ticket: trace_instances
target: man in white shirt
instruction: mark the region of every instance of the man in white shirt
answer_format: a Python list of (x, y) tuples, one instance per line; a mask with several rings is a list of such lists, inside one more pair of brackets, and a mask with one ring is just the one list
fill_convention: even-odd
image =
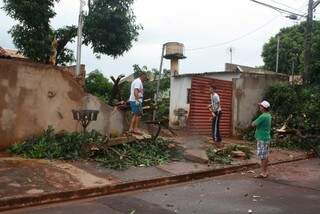
[(222, 111), (220, 103), (220, 98), (218, 94), (217, 93), (217, 89), (215, 86), (211, 86), (213, 87), (210, 87), (210, 93), (211, 103), (209, 106), (209, 111), (211, 112), (212, 116), (212, 137), (214, 141), (215, 142), (216, 142), (218, 147), (222, 147), (221, 141), (222, 141), (220, 133), (220, 120), (222, 113)]
[(129, 100), (131, 111), (133, 115), (130, 125), (129, 132), (131, 132), (137, 134), (142, 134), (142, 132), (138, 130), (140, 119), (143, 113), (142, 109), (143, 97), (143, 82), (147, 80), (147, 76), (146, 73), (141, 73), (139, 77), (137, 78), (131, 83), (130, 96)]

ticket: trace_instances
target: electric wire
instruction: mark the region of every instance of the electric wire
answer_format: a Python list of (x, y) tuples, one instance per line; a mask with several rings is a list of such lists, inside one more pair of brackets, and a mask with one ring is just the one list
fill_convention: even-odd
[[(195, 48), (185, 49), (185, 51), (189, 52), (201, 50), (210, 48), (214, 48), (226, 45), (233, 42), (240, 40), (260, 30), (268, 25), (274, 21), (278, 18), (279, 18), (279, 16), (275, 16), (277, 17), (274, 17), (263, 25), (243, 35), (228, 41), (205, 46)], [(302, 9), (305, 5), (305, 1), (299, 8), (299, 10)], [(286, 13), (281, 12), (277, 10), (281, 15), (286, 14)]]
[(274, 17), (263, 25), (249, 32), (238, 37), (228, 41), (215, 44), (201, 47), (189, 49), (186, 49), (186, 51), (193, 51), (205, 49), (210, 48), (218, 47), (223, 46), (230, 43), (237, 41), (250, 35), (260, 30), (268, 25), (274, 21), (278, 18), (279, 18), (279, 16), (275, 16), (277, 17)]
[(286, 7), (293, 10), (304, 13), (305, 12), (299, 9), (294, 8), (288, 5), (274, 0), (269, 0), (275, 3)]

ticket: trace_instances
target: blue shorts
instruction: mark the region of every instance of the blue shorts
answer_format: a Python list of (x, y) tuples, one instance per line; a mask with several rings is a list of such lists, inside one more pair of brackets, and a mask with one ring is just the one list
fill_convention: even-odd
[(269, 141), (262, 141), (258, 140), (257, 143), (257, 156), (258, 156), (260, 160), (264, 160), (268, 158), (269, 150)]
[(138, 103), (134, 101), (130, 101), (130, 105), (131, 111), (133, 114), (141, 116), (143, 112), (142, 111), (142, 103), (139, 103), (138, 105)]

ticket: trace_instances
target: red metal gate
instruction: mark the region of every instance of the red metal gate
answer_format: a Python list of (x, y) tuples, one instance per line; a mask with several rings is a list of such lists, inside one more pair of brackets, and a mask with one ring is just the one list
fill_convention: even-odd
[(208, 105), (211, 103), (209, 87), (214, 85), (217, 89), (217, 91), (220, 97), (222, 110), (222, 115), (220, 123), (220, 130), (223, 137), (228, 137), (232, 135), (232, 86), (232, 82), (202, 77), (192, 77), (191, 93), (190, 112), (188, 120), (188, 127), (190, 131), (194, 134), (211, 135), (211, 120), (210, 122), (211, 115), (208, 109)]

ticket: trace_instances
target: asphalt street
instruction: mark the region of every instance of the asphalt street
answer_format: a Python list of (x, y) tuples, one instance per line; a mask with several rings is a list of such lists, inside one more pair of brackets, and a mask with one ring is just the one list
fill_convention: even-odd
[(320, 159), (312, 159), (310, 160), (302, 161), (270, 167), (270, 177), (264, 180), (254, 178), (254, 173), (251, 171), (200, 180), (192, 182), (152, 189), (89, 199), (34, 207), (11, 211), (3, 212), (18, 214), (38, 214), (42, 213), (49, 214), (64, 214), (68, 213), (81, 214), (150, 214), (171, 214), (175, 213), (192, 214), (197, 213), (201, 214), (212, 213), (224, 214), (239, 213), (257, 213), (265, 214), (270, 213), (275, 214), (279, 213), (302, 214), (316, 214), (320, 213)]

